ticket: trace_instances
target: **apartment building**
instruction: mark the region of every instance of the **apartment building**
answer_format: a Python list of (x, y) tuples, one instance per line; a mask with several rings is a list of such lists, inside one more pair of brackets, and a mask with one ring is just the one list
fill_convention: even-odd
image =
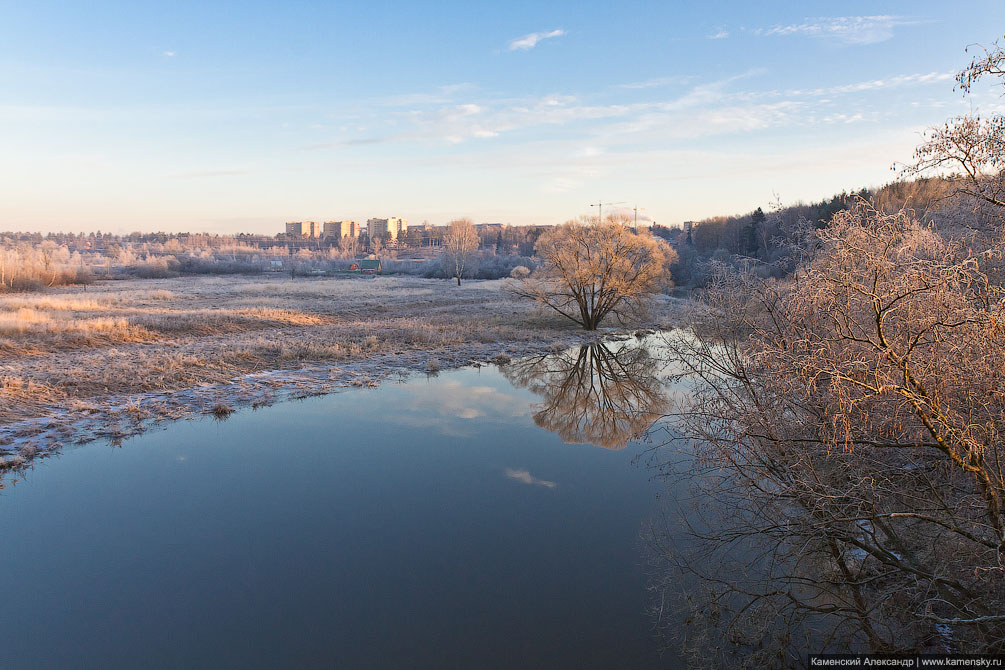
[(374, 218), (368, 219), (368, 235), (372, 238), (387, 233), (391, 241), (396, 241), (399, 235), (407, 235), (407, 220), (402, 218), (395, 217), (383, 218), (385, 219)]
[(333, 238), (340, 240), (345, 237), (357, 238), (360, 233), (360, 226), (355, 220), (344, 220), (342, 221), (326, 221), (323, 225), (323, 236), (327, 238)]
[(306, 237), (315, 238), (320, 237), (321, 230), (318, 223), (313, 221), (304, 221), (300, 222), (286, 222), (286, 235), (289, 237)]

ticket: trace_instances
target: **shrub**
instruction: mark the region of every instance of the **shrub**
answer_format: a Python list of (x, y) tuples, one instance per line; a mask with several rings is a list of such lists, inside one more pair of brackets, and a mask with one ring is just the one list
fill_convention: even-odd
[(180, 265), (175, 257), (169, 256), (170, 257), (149, 258), (135, 265), (132, 269), (132, 272), (136, 277), (149, 279), (174, 277), (178, 275), (177, 268)]
[(509, 276), (514, 279), (524, 279), (530, 276), (531, 272), (526, 266), (518, 265), (511, 270)]

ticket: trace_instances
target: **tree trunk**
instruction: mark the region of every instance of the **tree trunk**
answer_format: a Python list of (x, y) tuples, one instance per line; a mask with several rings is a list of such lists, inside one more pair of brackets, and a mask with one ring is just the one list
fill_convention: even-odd
[(460, 286), (461, 284), (461, 279), (460, 275), (457, 275), (456, 280), (457, 278), (457, 285)]

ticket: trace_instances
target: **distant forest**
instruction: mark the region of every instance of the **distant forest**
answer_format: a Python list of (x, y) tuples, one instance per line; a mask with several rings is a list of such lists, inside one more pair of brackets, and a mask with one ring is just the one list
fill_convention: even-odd
[(784, 277), (795, 269), (795, 251), (810, 229), (825, 229), (838, 212), (847, 210), (860, 201), (865, 201), (882, 213), (894, 213), (906, 208), (922, 221), (935, 222), (946, 208), (955, 206), (951, 198), (956, 191), (955, 178), (926, 177), (913, 180), (893, 182), (878, 188), (839, 193), (818, 202), (769, 207), (767, 213), (761, 206), (749, 213), (730, 216), (716, 216), (693, 222), (689, 230), (656, 225), (651, 228), (653, 234), (667, 240), (678, 250), (679, 262), (672, 267), (672, 276), (678, 286), (701, 287), (706, 284), (715, 265), (722, 264), (745, 268), (751, 266), (761, 276)]

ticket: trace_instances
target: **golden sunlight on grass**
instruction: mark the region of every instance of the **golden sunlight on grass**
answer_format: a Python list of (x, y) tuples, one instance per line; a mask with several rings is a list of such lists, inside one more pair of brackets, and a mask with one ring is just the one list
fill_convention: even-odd
[(0, 295), (0, 425), (65, 408), (107, 404), (115, 398), (142, 393), (167, 393), (207, 384), (224, 383), (252, 372), (350, 362), (383, 355), (399, 355), (471, 345), (510, 347), (568, 337), (571, 331), (565, 323), (500, 290), (501, 282), (470, 282), (461, 289), (445, 281), (400, 277), (357, 279), (299, 279), (224, 276), (102, 282), (85, 287), (53, 289), (42, 294)]

